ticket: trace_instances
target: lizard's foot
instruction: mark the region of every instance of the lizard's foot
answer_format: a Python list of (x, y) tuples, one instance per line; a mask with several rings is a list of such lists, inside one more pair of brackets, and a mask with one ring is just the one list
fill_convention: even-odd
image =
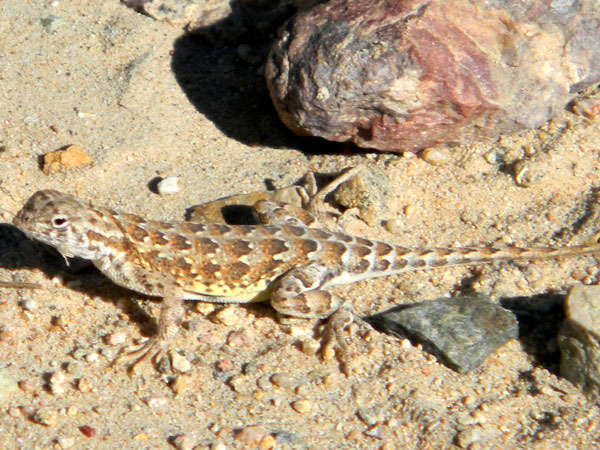
[(339, 351), (340, 360), (343, 373), (348, 377), (350, 376), (350, 369), (349, 365), (352, 359), (349, 349), (348, 339), (345, 335), (345, 330), (354, 323), (362, 327), (372, 328), (361, 317), (360, 319), (352, 307), (345, 305), (331, 315), (325, 327), (323, 337), (324, 342), (322, 349), (323, 359), (330, 359), (334, 356), (336, 347)]
[(151, 362), (157, 363), (163, 355), (166, 347), (165, 344), (165, 340), (156, 336), (149, 339), (133, 350), (129, 351), (126, 349), (113, 361), (112, 366), (124, 363), (124, 364), (128, 364), (128, 372), (131, 374), (135, 373), (141, 366), (148, 362), (153, 363)]

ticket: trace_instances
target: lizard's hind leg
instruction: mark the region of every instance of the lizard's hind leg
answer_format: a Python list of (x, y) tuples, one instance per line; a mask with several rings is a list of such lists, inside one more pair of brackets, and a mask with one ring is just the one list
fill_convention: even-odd
[(326, 359), (332, 353), (332, 349), (335, 344), (339, 345), (344, 372), (348, 376), (348, 346), (344, 337), (344, 330), (355, 321), (356, 315), (351, 305), (345, 304), (341, 297), (320, 287), (335, 274), (328, 273), (326, 266), (318, 264), (312, 264), (291, 270), (280, 279), (271, 296), (271, 304), (275, 310), (282, 314), (294, 317), (320, 319), (329, 318), (324, 333), (323, 354)]

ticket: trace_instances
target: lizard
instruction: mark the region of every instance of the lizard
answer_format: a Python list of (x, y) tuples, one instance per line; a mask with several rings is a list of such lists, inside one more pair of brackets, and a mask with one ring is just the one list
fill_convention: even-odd
[(343, 174), (314, 195), (307, 211), (302, 209), (291, 214), (285, 204), (261, 199), (253, 207), (260, 224), (255, 225), (234, 225), (188, 222), (161, 222), (103, 207), (94, 206), (71, 195), (53, 190), (36, 191), (13, 218), (13, 224), (27, 236), (56, 248), (65, 258), (78, 257), (91, 260), (98, 269), (116, 284), (148, 296), (162, 297), (157, 332), (137, 349), (122, 356), (136, 358), (130, 369), (146, 359), (157, 361), (160, 354), (167, 349), (184, 313), (184, 299), (221, 303), (247, 303), (269, 300), (272, 307), (281, 314), (301, 318), (329, 319), (330, 331), (335, 338), (353, 321), (352, 306), (327, 289), (332, 286), (411, 271), (512, 260), (531, 260), (600, 253), (600, 242), (577, 246), (549, 247), (470, 247), (414, 249), (346, 234), (329, 226), (324, 228), (313, 218), (322, 214), (324, 197), (360, 170), (360, 166)]

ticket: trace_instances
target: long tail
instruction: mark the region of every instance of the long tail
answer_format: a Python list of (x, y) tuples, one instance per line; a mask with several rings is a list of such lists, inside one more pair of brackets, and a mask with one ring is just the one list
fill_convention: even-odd
[[(360, 255), (356, 260), (356, 269), (350, 270), (359, 278), (365, 278), (383, 276), (389, 274), (415, 270), (424, 270), (437, 268), (492, 263), (496, 261), (519, 260), (534, 260), (549, 259), (567, 256), (576, 256), (596, 253), (600, 254), (600, 243), (578, 246), (556, 247), (506, 247), (502, 248), (486, 247), (411, 249), (374, 242), (369, 246), (371, 251), (364, 251), (360, 254), (360, 244), (353, 247), (353, 252), (356, 256)], [(369, 267), (365, 267), (367, 260)]]
[(600, 253), (600, 243), (587, 245), (563, 247), (534, 247), (476, 248), (437, 248), (420, 251), (414, 250), (398, 255), (397, 265), (404, 266), (404, 270), (409, 270), (479, 264), (510, 260), (534, 260), (549, 259), (567, 256), (575, 256), (596, 253)]

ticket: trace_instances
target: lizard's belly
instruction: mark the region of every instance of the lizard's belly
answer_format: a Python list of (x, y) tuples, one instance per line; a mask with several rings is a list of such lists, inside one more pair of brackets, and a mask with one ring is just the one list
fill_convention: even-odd
[(249, 284), (207, 283), (201, 280), (196, 279), (191, 281), (188, 286), (184, 286), (185, 294), (185, 299), (227, 303), (246, 303), (266, 301), (271, 296), (271, 280), (262, 280)]

